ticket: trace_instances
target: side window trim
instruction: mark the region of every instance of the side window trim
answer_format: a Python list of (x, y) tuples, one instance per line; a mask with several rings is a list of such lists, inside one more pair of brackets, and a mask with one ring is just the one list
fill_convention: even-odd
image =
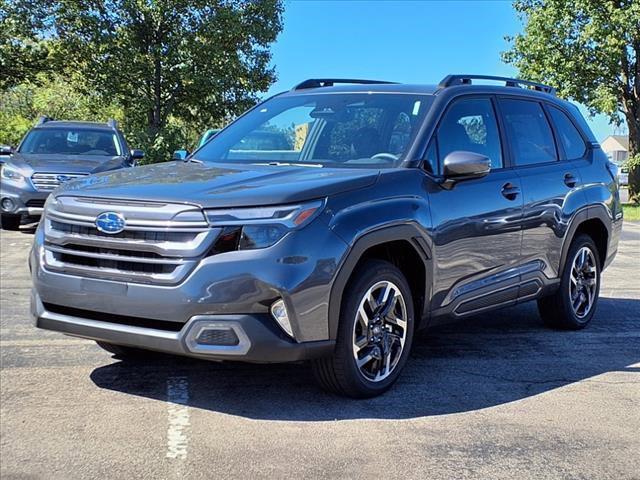
[[(428, 143), (424, 154), (420, 164), (420, 169), (427, 174), (435, 178), (441, 177), (440, 169), (439, 164), (439, 149), (437, 140), (437, 136), (434, 134)], [(435, 171), (428, 171), (432, 168), (428, 158), (430, 151), (433, 147), (435, 154)]]
[(566, 161), (566, 153), (563, 146), (550, 113), (548, 109), (547, 102), (539, 102), (545, 116), (553, 137), (556, 151), (556, 162)]
[(505, 136), (508, 137), (506, 125), (506, 121), (503, 110), (500, 106), (501, 101), (510, 100), (524, 101), (538, 104), (542, 110), (550, 130), (551, 131), (556, 153), (556, 159), (549, 162), (518, 165), (516, 163), (513, 146), (510, 138), (507, 138), (509, 149), (509, 160), (510, 168), (517, 169), (521, 169), (556, 164), (561, 161), (559, 148), (555, 130), (553, 124), (549, 119), (549, 115), (546, 109), (545, 102), (537, 99), (538, 98), (523, 97), (515, 95), (496, 95), (501, 121), (504, 121), (505, 129)]
[[(494, 109), (494, 113), (496, 117), (499, 133), (503, 158), (503, 169), (511, 169), (515, 167), (515, 163), (512, 156), (510, 140), (507, 131), (502, 112), (500, 107), (499, 96), (495, 95), (491, 95), (492, 104)], [(494, 169), (497, 170), (502, 170), (500, 169)]]

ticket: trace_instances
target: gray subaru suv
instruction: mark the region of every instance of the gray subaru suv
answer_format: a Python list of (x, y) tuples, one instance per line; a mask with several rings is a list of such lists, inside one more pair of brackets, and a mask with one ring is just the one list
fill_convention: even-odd
[(115, 121), (111, 120), (105, 124), (92, 122), (66, 121), (54, 121), (46, 117), (41, 117), (36, 126), (27, 133), (15, 151), (5, 146), (0, 151), (2, 162), (0, 174), (0, 202), (1, 228), (8, 230), (17, 230), (24, 217), (40, 217), (47, 197), (60, 184), (75, 178), (95, 173), (130, 167), (143, 157), (143, 152), (139, 150), (130, 150)]
[[(543, 321), (554, 328), (581, 329), (593, 319), (598, 299), (601, 272), (615, 257), (623, 220), (615, 172), (576, 107), (556, 97), (551, 87), (522, 80), (453, 74), (434, 87), (361, 80), (312, 79), (257, 105), (184, 160), (89, 176), (65, 183), (49, 197), (30, 257), (33, 283), (32, 310), (38, 327), (97, 341), (100, 346), (122, 358), (152, 350), (217, 361), (282, 362), (309, 360), (320, 385), (331, 391), (358, 398), (381, 394), (396, 381), (408, 358), (416, 329), (535, 299)], [(258, 142), (256, 131), (276, 134), (283, 142)]]

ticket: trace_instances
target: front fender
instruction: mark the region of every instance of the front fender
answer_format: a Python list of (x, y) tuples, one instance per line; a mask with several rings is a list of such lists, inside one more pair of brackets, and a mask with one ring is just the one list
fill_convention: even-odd
[(370, 187), (341, 196), (332, 198), (328, 207), (330, 214), (329, 227), (350, 246), (341, 261), (330, 294), (329, 321), (329, 339), (336, 339), (343, 291), (358, 262), (369, 248), (384, 243), (401, 240), (408, 241), (425, 264), (426, 279), (425, 304), (421, 313), (425, 317), (428, 313), (428, 300), (431, 295), (432, 284), (429, 280), (432, 276), (431, 258), (432, 242), (429, 233), (431, 225), (431, 215), (425, 185), (426, 177), (417, 169), (401, 169), (397, 171), (383, 173), (375, 184)]

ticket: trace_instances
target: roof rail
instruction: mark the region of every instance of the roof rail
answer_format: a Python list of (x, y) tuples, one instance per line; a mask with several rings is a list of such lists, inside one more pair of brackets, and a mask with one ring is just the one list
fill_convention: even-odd
[(361, 79), (349, 79), (327, 78), (321, 78), (317, 79), (308, 79), (294, 86), (292, 90), (300, 90), (314, 88), (334, 86), (332, 85), (336, 84), (393, 84), (397, 82), (384, 81)]
[(472, 84), (472, 80), (488, 80), (505, 82), (505, 86), (510, 87), (515, 87), (519, 88), (525, 86), (533, 89), (539, 91), (554, 95), (556, 94), (555, 88), (544, 84), (530, 81), (506, 77), (482, 75), (457, 75), (448, 75), (437, 85), (441, 88), (457, 85), (468, 85)]
[(114, 119), (110, 119), (107, 121), (107, 125), (111, 128), (114, 129), (118, 129), (118, 122)]
[(51, 117), (45, 116), (44, 115), (39, 117), (36, 123), (36, 126), (39, 126), (49, 121), (53, 120)]

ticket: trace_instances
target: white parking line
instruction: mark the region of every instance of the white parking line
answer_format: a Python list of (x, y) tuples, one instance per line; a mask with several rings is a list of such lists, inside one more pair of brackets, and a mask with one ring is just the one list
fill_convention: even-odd
[(176, 459), (185, 459), (187, 455), (188, 437), (188, 432), (190, 425), (188, 404), (189, 398), (188, 381), (187, 377), (168, 377), (167, 383), (168, 419), (167, 442), (167, 450), (166, 457)]

